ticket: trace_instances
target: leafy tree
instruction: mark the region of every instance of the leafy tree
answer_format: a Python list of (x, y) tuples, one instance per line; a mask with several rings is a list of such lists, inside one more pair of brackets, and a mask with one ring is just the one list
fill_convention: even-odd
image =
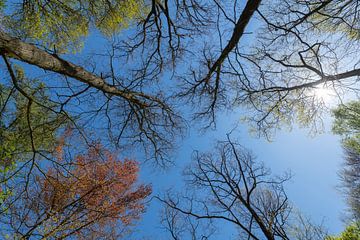
[(336, 237), (330, 236), (325, 238), (325, 240), (356, 240), (360, 238), (360, 229), (359, 224), (355, 224), (357, 223), (350, 225), (339, 235), (341, 236)]
[[(6, 142), (1, 150), (2, 158), (12, 157), (13, 149), (27, 153), (27, 159), (15, 166), (16, 179), (4, 178), (4, 182), (13, 180), (12, 186), (18, 187), (20, 196), (29, 191), (35, 172), (43, 172), (47, 165), (40, 160), (46, 159), (52, 164), (62, 166), (48, 154), (54, 146), (53, 137), (63, 130), (62, 122), (71, 122), (71, 126), (87, 144), (100, 137), (118, 148), (124, 149), (142, 147), (147, 157), (153, 159), (162, 166), (167, 164), (177, 139), (185, 128), (183, 102), (193, 104), (194, 108), (192, 112), (195, 119), (203, 120), (205, 127), (216, 125), (216, 118), (221, 110), (231, 110), (239, 106), (249, 111), (243, 118), (251, 123), (255, 131), (268, 137), (275, 129), (298, 122), (304, 126), (311, 126), (315, 132), (321, 129), (320, 113), (327, 110), (325, 100), (318, 95), (316, 90), (321, 87), (333, 89), (338, 96), (351, 92), (359, 93), (355, 86), (360, 75), (357, 37), (359, 2), (354, 0), (341, 1), (321, 0), (312, 1), (292, 0), (263, 1), (259, 0), (240, 1), (166, 0), (162, 1), (106, 0), (86, 1), (72, 0), (58, 1), (46, 0), (25, 1), (1, 1), (0, 51), (3, 61), (1, 88), (7, 90), (1, 91), (1, 133)], [(86, 57), (79, 51), (89, 32), (96, 29), (105, 35), (107, 46), (99, 49), (97, 53)], [(262, 194), (264, 201), (283, 191), (259, 191), (259, 199)], [(276, 233), (267, 222), (262, 228), (267, 237)], [(25, 69), (23, 77), (17, 73), (16, 64)], [(46, 139), (33, 138), (35, 134), (47, 133)], [(30, 83), (27, 79), (32, 79), (35, 74), (39, 83)], [(254, 34), (247, 34), (250, 26)], [(209, 38), (208, 33), (219, 33)], [(274, 216), (262, 216), (267, 220)], [(8, 125), (15, 120), (16, 126)], [(245, 41), (248, 35), (252, 41)], [(34, 127), (39, 124), (47, 127)]]
[(360, 153), (360, 124), (359, 120), (360, 112), (360, 103), (356, 101), (352, 101), (345, 105), (341, 105), (333, 111), (335, 119), (333, 128), (333, 132), (340, 135), (344, 137), (343, 142), (344, 146), (348, 147), (359, 153)]
[(51, 150), (56, 143), (56, 134), (55, 130), (61, 126), (66, 124), (65, 116), (55, 113), (51, 109), (52, 105), (49, 99), (49, 92), (47, 92), (43, 83), (35, 79), (27, 79), (24, 75), (22, 70), (19, 67), (16, 71), (16, 77), (19, 82), (15, 83), (27, 94), (25, 96), (4, 85), (1, 86), (1, 99), (0, 106), (2, 110), (1, 113), (1, 133), (3, 144), (10, 146), (14, 145), (9, 148), (16, 148), (11, 152), (16, 156), (16, 151), (20, 151), (23, 153), (30, 153), (34, 150)]
[(345, 162), (343, 168), (340, 173), (341, 178), (345, 191), (346, 196), (351, 210), (351, 217), (358, 221), (360, 220), (360, 131), (359, 133), (360, 127), (360, 102), (351, 102), (347, 104), (339, 106), (338, 108), (334, 110), (335, 121), (334, 122), (333, 131), (343, 137), (342, 144), (344, 149), (345, 155)]
[[(62, 239), (72, 236), (78, 239), (118, 238), (129, 231), (128, 227), (139, 218), (144, 211), (144, 201), (151, 193), (151, 187), (147, 185), (138, 185), (138, 164), (132, 160), (120, 161), (112, 154), (98, 144), (94, 147), (89, 149), (86, 154), (77, 156), (70, 168), (65, 165), (61, 168), (52, 167), (43, 175), (36, 175), (33, 185), (26, 194), (22, 195), (21, 200), (13, 206), (9, 205), (9, 233), (24, 238), (51, 238)], [(57, 161), (70, 163), (64, 158)]]
[(337, 2), (335, 1), (328, 1), (328, 2), (322, 12), (314, 15), (313, 18), (317, 22), (320, 29), (326, 32), (337, 32), (345, 35), (353, 39), (358, 40), (360, 36), (359, 33), (359, 25), (355, 18), (357, 17), (352, 14), (355, 12), (353, 8), (356, 8), (358, 3), (355, 1), (348, 0), (346, 1)]
[[(101, 115), (102, 121), (101, 127), (106, 126), (103, 116), (107, 116), (109, 136), (111, 141), (118, 145), (124, 145), (129, 142), (141, 144), (148, 153), (148, 157), (162, 160), (167, 150), (171, 148), (172, 144), (173, 133), (178, 132), (181, 119), (173, 109), (166, 103), (161, 92), (153, 94), (154, 88), (150, 88), (150, 94), (146, 93), (147, 88), (145, 78), (152, 78), (146, 73), (140, 73), (144, 70), (135, 71), (129, 69), (130, 80), (124, 72), (119, 74), (114, 65), (118, 63), (118, 57), (113, 54), (106, 55), (109, 65), (97, 73), (59, 57), (61, 53), (69, 51), (83, 41), (90, 28), (95, 27), (107, 35), (113, 34), (131, 25), (133, 21), (144, 21), (143, 11), (149, 8), (140, 1), (119, 0), (113, 1), (29, 1), (9, 2), (4, 14), (3, 25), (7, 30), (0, 30), (1, 53), (10, 78), (10, 88), (20, 81), (14, 73), (13, 65), (10, 58), (39, 67), (45, 70), (60, 74), (47, 84), (45, 80), (41, 79), (45, 88), (51, 89), (52, 93), (49, 100), (52, 104), (48, 109), (65, 117), (72, 122), (76, 121), (76, 126), (85, 126), (94, 115)], [(21, 85), (14, 89), (22, 95), (27, 95)], [(84, 131), (78, 127), (83, 133), (83, 137), (88, 137), (88, 131)], [(96, 101), (91, 100), (97, 94)], [(59, 79), (66, 77), (65, 82)], [(135, 69), (139, 65), (134, 63)], [(93, 101), (95, 104), (86, 104)]]
[[(10, 73), (18, 80), (12, 88), (5, 84), (0, 84), (0, 162), (1, 200), (2, 202), (12, 190), (7, 187), (8, 177), (14, 177), (18, 172), (18, 167), (22, 166), (32, 159), (35, 160), (37, 153), (42, 154), (52, 153), (57, 143), (57, 129), (67, 124), (66, 118), (63, 114), (54, 112), (51, 108), (53, 105), (49, 99), (49, 93), (45, 88), (42, 82), (35, 79), (29, 79), (24, 76), (24, 71), (19, 67)], [(21, 88), (21, 92), (16, 91)]]
[[(207, 126), (213, 126), (216, 122), (217, 112), (239, 106), (249, 109), (250, 114), (242, 117), (253, 124), (254, 129), (267, 136), (275, 129), (285, 124), (290, 126), (295, 120), (304, 126), (311, 126), (315, 132), (321, 129), (320, 115), (326, 108), (326, 103), (316, 92), (316, 88), (332, 87), (338, 94), (356, 90), (347, 84), (357, 78), (360, 72), (356, 65), (351, 68), (347, 62), (356, 62), (356, 44), (354, 38), (349, 38), (344, 28), (356, 29), (357, 1), (350, 0), (339, 3), (324, 0), (312, 1), (291, 0), (264, 2), (260, 0), (251, 0), (242, 5), (239, 1), (229, 3), (214, 1), (187, 0), (183, 1), (100, 1), (37, 1), (9, 2), (5, 12), (4, 26), (13, 26), (0, 33), (0, 46), (4, 56), (56, 73), (67, 78), (65, 84), (58, 80), (51, 88), (55, 95), (62, 97), (50, 99), (55, 103), (54, 109), (67, 110), (69, 116), (79, 115), (79, 111), (74, 111), (70, 104), (81, 106), (81, 121), (77, 118), (78, 126), (86, 125), (94, 115), (108, 133), (109, 139), (118, 146), (139, 143), (149, 155), (164, 164), (176, 136), (180, 135), (184, 127), (183, 120), (172, 100), (192, 102), (196, 106), (193, 112), (195, 118), (204, 120)], [(96, 60), (88, 60), (91, 64), (74, 63), (66, 56), (61, 56), (62, 49), (71, 50), (73, 42), (81, 42), (93, 26), (106, 34), (115, 33), (126, 26), (130, 28), (110, 41), (109, 49), (96, 56)], [(246, 36), (245, 31), (254, 16), (258, 17), (254, 45), (243, 44), (241, 40)], [(209, 28), (221, 33), (215, 38), (204, 37)], [(173, 76), (177, 81), (176, 88), (169, 88), (167, 78)], [(337, 32), (327, 31), (333, 25)], [(98, 62), (107, 62), (106, 66), (100, 66)], [(95, 104), (85, 104), (96, 98)], [(186, 59), (194, 59), (189, 64)], [(89, 133), (90, 126), (84, 132)]]
[(127, 0), (107, 1), (103, 0), (89, 1), (70, 0), (62, 1), (50, 1), (39, 0), (35, 1), (13, 1), (8, 3), (11, 10), (10, 14), (4, 16), (3, 24), (10, 29), (13, 29), (15, 35), (28, 38), (40, 43), (49, 48), (55, 48), (57, 52), (65, 52), (72, 49), (75, 50), (79, 48), (83, 40), (89, 33), (90, 27), (95, 27), (106, 34), (112, 34), (118, 32), (119, 30), (127, 27), (132, 19), (142, 16), (142, 11), (145, 4), (141, 1)]

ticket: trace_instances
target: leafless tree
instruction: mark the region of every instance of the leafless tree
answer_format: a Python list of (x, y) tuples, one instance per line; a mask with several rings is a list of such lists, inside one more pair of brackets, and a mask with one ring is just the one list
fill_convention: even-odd
[(359, 154), (356, 150), (349, 147), (344, 147), (345, 151), (345, 162), (343, 167), (340, 172), (340, 176), (343, 186), (342, 190), (343, 190), (350, 209), (350, 219), (356, 221), (360, 220), (360, 186), (359, 182), (360, 176), (359, 170), (360, 166), (360, 158)]
[[(323, 240), (328, 234), (323, 224), (317, 224), (297, 210), (293, 209), (284, 189), (284, 183), (291, 178), (289, 173), (279, 176), (272, 177), (269, 170), (262, 164), (257, 162), (253, 154), (239, 144), (231, 140), (229, 136), (226, 141), (217, 142), (215, 151), (205, 153), (194, 152), (193, 163), (186, 169), (185, 174), (187, 185), (185, 194), (169, 191), (165, 197), (157, 197), (164, 205), (164, 213), (162, 217), (162, 224), (173, 239), (188, 239), (188, 229), (192, 230), (192, 239), (216, 239), (217, 234), (223, 234), (224, 225), (228, 229), (234, 228), (239, 231), (235, 238), (248, 239), (272, 239)], [(215, 231), (208, 233), (213, 227)]]
[[(129, 30), (111, 38), (107, 49), (86, 59), (82, 56), (62, 55), (54, 49), (48, 49), (39, 43), (17, 33), (12, 29), (0, 29), (0, 53), (2, 57), (2, 73), (0, 101), (0, 126), (6, 131), (14, 132), (19, 119), (25, 120), (18, 139), (24, 138), (30, 147), (23, 152), (12, 153), (22, 160), (0, 180), (5, 184), (15, 176), (21, 175), (26, 192), (34, 169), (40, 171), (46, 164), (39, 160), (49, 159), (54, 150), (43, 146), (37, 130), (47, 127), (47, 132), (57, 136), (65, 127), (72, 127), (89, 145), (95, 138), (104, 138), (118, 148), (136, 151), (140, 145), (148, 157), (154, 159), (161, 166), (167, 165), (169, 156), (186, 125), (178, 107), (183, 99), (194, 104), (194, 116), (206, 121), (206, 127), (215, 125), (218, 112), (240, 106), (250, 111), (244, 117), (254, 124), (255, 129), (266, 136), (283, 124), (292, 124), (295, 120), (304, 125), (310, 125), (317, 131), (321, 112), (326, 109), (325, 100), (317, 96), (315, 89), (321, 87), (331, 88), (340, 97), (350, 91), (358, 95), (359, 59), (358, 53), (359, 11), (358, 1), (304, 0), (289, 0), (269, 1), (253, 0), (245, 1), (163, 0), (145, 1), (148, 5), (144, 17), (136, 20)], [(235, 159), (233, 163), (225, 161), (213, 162), (211, 156), (197, 155), (196, 171), (191, 172), (195, 185), (205, 184), (203, 177), (209, 173), (215, 179), (232, 179), (231, 168), (244, 173), (228, 183), (218, 182), (213, 192), (218, 205), (231, 210), (230, 215), (219, 217), (237, 224), (247, 236), (254, 237), (260, 232), (270, 239), (279, 236), (284, 237), (283, 226), (286, 217), (287, 199), (281, 186), (282, 181), (254, 182), (255, 178), (263, 178), (268, 174), (263, 167), (254, 166), (251, 155), (235, 156), (236, 144), (229, 142), (222, 145), (222, 157)], [(12, 108), (20, 95), (23, 103), (22, 113), (17, 115)], [(34, 116), (34, 108), (51, 116), (38, 122)], [(238, 221), (233, 207), (245, 217), (245, 222)], [(245, 185), (236, 193), (234, 183)], [(30, 85), (34, 77), (42, 84)], [(229, 202), (231, 198), (243, 199), (240, 205), (237, 201)], [(231, 165), (245, 166), (243, 170), (235, 168)], [(225, 193), (220, 183), (228, 187)], [(257, 204), (258, 209), (253, 209), (252, 203)], [(265, 207), (277, 213), (266, 212)], [(267, 185), (264, 190), (258, 185)], [(282, 213), (277, 207), (286, 209)], [(205, 212), (213, 215), (209, 208)]]
[(166, 232), (170, 235), (171, 239), (175, 240), (186, 239), (199, 240), (203, 240), (210, 239), (214, 235), (216, 230), (211, 221), (205, 222), (200, 220), (192, 218), (191, 216), (184, 215), (175, 209), (169, 206), (165, 206), (161, 218), (161, 223)]
[(299, 212), (295, 212), (293, 215), (292, 223), (290, 228), (289, 229), (289, 234), (291, 237), (291, 239), (302, 240), (324, 240), (325, 238), (328, 234), (323, 224), (316, 224), (309, 218), (305, 216)]
[[(358, 93), (357, 81), (359, 74), (357, 50), (358, 8), (358, 1), (305, 1), (290, 0), (265, 2), (255, 1), (248, 1), (244, 8), (237, 0), (230, 4), (217, 2), (217, 24), (215, 29), (218, 33), (217, 42), (212, 38), (198, 55), (187, 75), (179, 77), (185, 82), (180, 95), (201, 107), (196, 116), (206, 120), (210, 125), (215, 123), (216, 112), (220, 110), (231, 109), (237, 106), (244, 107), (251, 113), (244, 116), (261, 135), (271, 136), (272, 130), (284, 125), (291, 125), (295, 121), (303, 125), (312, 127), (313, 132), (321, 131), (322, 127), (321, 117), (323, 112), (328, 110), (328, 104), (324, 98), (319, 95), (316, 89), (326, 88), (331, 90), (332, 98), (341, 100), (345, 93)], [(257, 27), (249, 28), (256, 33), (248, 37), (244, 30), (250, 17)]]
[[(206, 121), (210, 126), (215, 123), (217, 111), (242, 106), (250, 110), (250, 114), (244, 117), (254, 123), (255, 128), (267, 135), (271, 129), (279, 127), (283, 123), (292, 123), (295, 119), (306, 126), (316, 121), (324, 108), (324, 100), (316, 96), (314, 88), (323, 86), (333, 88), (339, 96), (347, 90), (356, 90), (356, 79), (359, 74), (356, 57), (357, 2), (348, 0), (341, 3), (333, 1), (299, 1), (295, 0), (264, 2), (256, 0), (249, 1), (245, 4), (239, 1), (228, 3), (196, 0), (174, 1), (149, 1), (149, 12), (133, 26), (132, 31), (113, 38), (107, 52), (99, 53), (87, 61), (87, 68), (83, 67), (81, 62), (74, 63), (52, 51), (2, 31), (0, 45), (2, 53), (11, 67), (10, 58), (56, 73), (46, 80), (46, 86), (51, 92), (52, 110), (70, 118), (85, 133), (95, 127), (117, 145), (123, 147), (128, 143), (138, 143), (144, 147), (150, 157), (163, 161), (173, 146), (174, 140), (184, 126), (177, 108), (179, 98), (171, 98), (171, 94), (196, 104), (195, 115)], [(19, 86), (12, 91), (18, 91), (22, 94), (30, 95)], [(12, 76), (8, 84), (11, 89), (16, 81)], [(248, 37), (247, 27), (256, 33)], [(39, 104), (41, 100), (32, 99), (31, 104)], [(98, 61), (106, 62), (106, 66), (99, 66)], [(250, 28), (251, 23), (260, 26)], [(206, 31), (211, 31), (218, 36), (211, 35)], [(186, 59), (194, 59), (191, 63)], [(316, 130), (318, 126), (312, 125)]]
[(161, 199), (168, 207), (183, 215), (205, 222), (209, 220), (228, 223), (234, 226), (239, 230), (239, 234), (245, 239), (289, 239), (287, 231), (288, 223), (288, 219), (291, 209), (287, 196), (283, 188), (283, 183), (289, 179), (289, 175), (273, 178), (269, 177), (269, 170), (262, 165), (255, 162), (254, 156), (248, 151), (238, 144), (228, 139), (228, 141), (217, 143), (216, 151), (209, 153), (201, 154), (195, 152), (194, 159), (194, 164), (187, 169), (186, 174), (189, 186), (189, 193), (182, 197), (177, 197), (170, 193), (165, 199)]
[[(283, 123), (290, 124), (296, 120), (305, 126), (317, 121), (326, 104), (316, 95), (315, 88), (324, 86), (333, 89), (338, 96), (350, 90), (357, 92), (356, 84), (359, 73), (357, 66), (357, 1), (348, 0), (340, 3), (328, 0), (310, 1), (293, 0), (264, 2), (255, 0), (245, 2), (235, 1), (230, 3), (198, 0), (167, 1), (148, 1), (149, 12), (135, 24), (129, 32), (113, 38), (107, 51), (96, 55), (97, 62), (102, 61), (108, 63), (104, 68), (90, 58), (85, 69), (80, 62), (75, 64), (54, 52), (2, 31), (0, 45), (4, 56), (39, 67), (47, 71), (56, 73), (46, 85), (53, 93), (52, 99), (56, 104), (52, 109), (69, 117), (75, 113), (74, 106), (79, 106), (73, 119), (88, 130), (95, 127), (94, 120), (117, 146), (123, 146), (127, 143), (140, 143), (152, 157), (165, 160), (175, 138), (183, 126), (179, 115), (173, 103), (178, 104), (179, 98), (171, 98), (171, 94), (196, 104), (195, 117), (205, 120), (210, 126), (216, 123), (217, 111), (242, 106), (251, 111), (244, 117), (254, 123), (255, 128), (266, 135)], [(256, 33), (248, 37), (247, 28)], [(258, 26), (249, 28), (249, 23)], [(315, 132), (319, 125), (313, 125)], [(31, 101), (34, 105), (41, 101)]]

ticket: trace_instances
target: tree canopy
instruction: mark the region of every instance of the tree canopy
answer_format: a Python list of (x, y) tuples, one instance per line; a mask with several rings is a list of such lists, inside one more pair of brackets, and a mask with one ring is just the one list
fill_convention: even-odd
[[(133, 19), (143, 17), (143, 11), (145, 7), (144, 2), (131, 0), (121, 1), (106, 1), (102, 0), (92, 1), (79, 1), (73, 0), (61, 1), (46, 1), (41, 0), (37, 1), (9, 1), (2, 2), (3, 18), (2, 23), (4, 28), (13, 29), (12, 34), (21, 38), (25, 38), (36, 43), (38, 43), (50, 49), (55, 49), (58, 53), (77, 50), (82, 46), (82, 42), (89, 32), (92, 27), (95, 27), (105, 34), (113, 34), (128, 26)], [(8, 13), (6, 6), (11, 12)]]
[(324, 240), (355, 240), (360, 238), (360, 229), (358, 224), (353, 224), (349, 226), (339, 235), (341, 236), (335, 237), (328, 237)]
[[(75, 156), (75, 160), (69, 159), (70, 155), (64, 154), (62, 144), (57, 149), (57, 160), (59, 164), (48, 168), (46, 173), (38, 172), (29, 182), (29, 186), (26, 194), (21, 194), (19, 199), (14, 202), (14, 197), (18, 198), (17, 194), (8, 197), (5, 201), (8, 214), (1, 217), (1, 221), (9, 225), (4, 232), (9, 236), (16, 238), (55, 239), (61, 239), (72, 237), (79, 239), (117, 239), (127, 234), (134, 221), (138, 220), (145, 208), (144, 201), (151, 193), (151, 186), (138, 184), (138, 163), (132, 160), (125, 159), (124, 161), (118, 160), (116, 156), (105, 149), (99, 144), (95, 144), (94, 147), (88, 149), (87, 153)], [(18, 191), (19, 187), (14, 189)]]
[(360, 102), (354, 101), (345, 105), (341, 105), (333, 111), (335, 119), (333, 129), (334, 133), (338, 134), (343, 136), (343, 143), (345, 147), (351, 148), (354, 152), (360, 153), (360, 148), (359, 143), (360, 137), (359, 133), (360, 133), (360, 124), (359, 120), (360, 112)]
[(360, 221), (360, 150), (359, 119), (360, 113), (359, 109), (360, 103), (356, 100), (345, 105), (341, 105), (333, 111), (335, 118), (333, 128), (333, 132), (342, 136), (342, 145), (344, 150), (345, 162), (340, 172), (342, 183), (345, 191), (345, 195), (350, 207), (350, 217), (356, 221)]
[[(139, 218), (144, 209), (143, 200), (151, 194), (149, 185), (137, 185), (138, 163), (130, 160), (120, 161), (114, 152), (139, 157), (139, 162), (150, 162), (159, 167), (169, 167), (174, 162), (172, 158), (188, 129), (209, 131), (216, 126), (218, 117), (226, 111), (236, 112), (255, 134), (269, 139), (281, 128), (290, 128), (295, 124), (309, 128), (313, 134), (323, 131), (322, 118), (324, 113), (329, 111), (329, 103), (320, 91), (329, 90), (335, 101), (344, 102), (350, 93), (358, 98), (359, 62), (359, 2), (354, 0), (335, 1), (327, 0), (220, 1), (216, 0), (63, 0), (17, 0), (11, 1), (1, 0), (0, 5), (0, 53), (1, 57), (0, 104), (0, 143), (1, 215), (7, 231), (21, 237), (50, 237), (60, 238), (76, 233), (79, 239), (88, 235), (109, 234), (113, 237), (122, 235), (117, 231)], [(195, 156), (195, 164), (189, 173), (193, 186), (202, 186), (212, 194), (212, 202), (197, 200), (205, 212), (186, 208), (172, 198), (162, 199), (167, 205), (163, 221), (175, 238), (180, 235), (183, 227), (195, 237), (211, 237), (212, 227), (202, 234), (197, 234), (198, 226), (192, 218), (221, 218), (238, 226), (248, 239), (288, 239), (290, 206), (282, 184), (286, 179), (271, 179), (264, 167), (255, 163), (252, 155), (228, 139), (227, 143), (218, 143), (219, 154), (200, 154)], [(341, 105), (334, 112), (335, 117), (334, 132), (344, 137), (343, 144), (346, 156), (345, 166), (341, 174), (354, 213), (359, 209), (359, 122), (360, 104), (355, 101)], [(309, 236), (320, 236), (316, 227), (303, 227), (310, 230)], [(176, 226), (171, 220), (180, 219), (181, 227)], [(97, 233), (98, 227), (107, 231)]]

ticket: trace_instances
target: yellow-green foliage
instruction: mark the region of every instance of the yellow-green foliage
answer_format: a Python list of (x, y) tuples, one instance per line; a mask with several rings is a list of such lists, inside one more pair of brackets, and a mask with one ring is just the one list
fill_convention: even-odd
[(6, 17), (5, 23), (11, 29), (16, 29), (21, 36), (33, 39), (38, 41), (42, 44), (51, 49), (55, 47), (58, 52), (76, 51), (80, 49), (84, 38), (89, 32), (92, 27), (99, 29), (102, 33), (109, 35), (115, 33), (128, 26), (132, 20), (140, 16), (144, 7), (144, 2), (135, 0), (96, 0), (92, 1), (66, 0), (59, 1), (37, 0), (21, 2), (8, 7), (14, 11)]
[(333, 110), (333, 112), (335, 119), (333, 127), (333, 132), (343, 136), (343, 144), (347, 147), (360, 153), (360, 102), (356, 101), (352, 101), (345, 105), (340, 105), (337, 109)]
[(0, 0), (0, 11), (1, 11), (5, 8), (5, 4), (6, 0)]
[(109, 35), (117, 32), (124, 28), (128, 27), (131, 20), (140, 17), (142, 14), (142, 9), (144, 8), (144, 4), (140, 1), (127, 0), (125, 1), (111, 1), (112, 4), (110, 4), (106, 1), (101, 0), (99, 1), (93, 1), (91, 4), (93, 5), (91, 9), (91, 13), (95, 18), (95, 23), (97, 28), (101, 30), (104, 34)]
[(355, 1), (331, 1), (321, 12), (321, 14), (315, 14), (310, 17), (315, 24), (319, 30), (332, 33), (341, 33), (345, 34), (348, 38), (356, 40), (360, 39), (360, 27), (359, 22), (357, 18), (357, 6), (356, 8), (357, 2)]
[(44, 84), (32, 79), (27, 79), (20, 68), (16, 66), (16, 78), (22, 89), (26, 92), (28, 97), (32, 99), (32, 102), (29, 106), (29, 99), (21, 94), (0, 83), (0, 183), (0, 209), (2, 202), (12, 195), (12, 190), (7, 187), (8, 176), (15, 173), (16, 168), (33, 157), (33, 145), (36, 151), (44, 153), (53, 151), (56, 145), (57, 133), (57, 129), (66, 124), (66, 118), (61, 114), (57, 114), (50, 110), (50, 107), (54, 107), (50, 101), (46, 92)]
[[(3, 109), (0, 116), (0, 139), (1, 143), (0, 152), (0, 171), (6, 172), (11, 169), (15, 163), (29, 158), (33, 152), (33, 144), (36, 151), (52, 151), (56, 142), (56, 130), (65, 123), (65, 117), (60, 114), (56, 114), (44, 106), (51, 107), (51, 103), (48, 101), (48, 97), (45, 92), (44, 85), (35, 80), (25, 79), (21, 69), (17, 69), (17, 78), (21, 86), (34, 101), (29, 106), (29, 100), (18, 92), (14, 93), (9, 96), (10, 90), (3, 86), (1, 87), (0, 98), (0, 109)], [(42, 106), (36, 103), (40, 102)]]
[(330, 236), (325, 238), (325, 240), (359, 240), (360, 238), (360, 225), (358, 224), (353, 224), (349, 226), (345, 229), (346, 230), (342, 232), (340, 236), (336, 237)]

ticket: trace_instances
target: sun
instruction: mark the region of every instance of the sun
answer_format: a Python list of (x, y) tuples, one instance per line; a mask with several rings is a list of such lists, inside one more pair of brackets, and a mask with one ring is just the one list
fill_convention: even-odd
[(319, 100), (325, 103), (329, 104), (335, 99), (336, 95), (335, 91), (332, 89), (328, 87), (324, 86), (320, 87), (316, 87), (313, 91), (315, 97)]

